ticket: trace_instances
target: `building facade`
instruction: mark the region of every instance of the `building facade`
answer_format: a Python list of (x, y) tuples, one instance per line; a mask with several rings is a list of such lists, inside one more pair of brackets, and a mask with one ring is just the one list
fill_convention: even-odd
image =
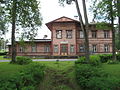
[[(33, 44), (31, 46), (30, 41), (26, 41), (25, 43), (26, 43), (25, 47), (19, 46), (21, 45), (17, 43), (16, 47), (17, 55), (22, 56), (20, 55), (25, 56), (23, 55), (28, 56), (77, 56), (84, 55), (85, 53), (84, 36), (83, 32), (80, 27), (80, 22), (67, 17), (62, 17), (47, 23), (46, 25), (49, 29), (51, 32), (51, 39), (35, 39)], [(96, 28), (96, 24), (90, 24), (89, 27), (88, 31), (89, 43), (90, 53), (93, 54), (100, 54), (111, 53), (112, 51), (112, 31), (107, 29), (98, 29)], [(11, 46), (9, 46), (9, 54), (11, 54)]]

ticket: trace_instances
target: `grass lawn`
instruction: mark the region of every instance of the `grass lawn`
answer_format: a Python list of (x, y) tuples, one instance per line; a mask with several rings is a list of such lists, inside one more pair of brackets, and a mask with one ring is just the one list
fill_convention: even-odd
[(118, 78), (120, 77), (120, 63), (118, 64), (103, 64), (102, 68), (107, 72), (112, 75)]
[[(46, 66), (45, 73), (45, 77), (42, 83), (41, 82), (38, 88), (38, 90), (81, 90), (79, 86), (77, 84), (75, 78), (74, 63), (74, 61), (67, 61), (57, 62), (59, 63), (55, 62), (50, 61), (50, 62), (43, 61), (41, 62), (36, 62), (39, 63), (44, 64)], [(11, 77), (15, 74), (17, 73), (27, 65), (20, 65), (10, 64), (7, 62), (0, 62), (0, 78), (6, 78), (11, 76)], [(102, 67), (104, 70), (114, 76), (119, 78), (120, 74), (120, 64), (103, 64)]]

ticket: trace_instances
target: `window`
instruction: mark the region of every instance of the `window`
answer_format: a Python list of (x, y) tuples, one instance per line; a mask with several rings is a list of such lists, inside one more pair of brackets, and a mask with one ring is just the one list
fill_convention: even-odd
[(49, 45), (45, 45), (44, 50), (44, 52), (50, 52), (50, 46)]
[(32, 45), (32, 52), (37, 52), (37, 47), (34, 43), (34, 45)]
[(92, 45), (92, 50), (93, 54), (95, 52), (97, 52), (97, 45)]
[(83, 31), (80, 30), (80, 38), (84, 38), (84, 34)]
[(54, 51), (55, 53), (58, 52), (58, 45), (54, 45)]
[(25, 48), (21, 46), (20, 45), (19, 51), (21, 52), (25, 52)]
[(104, 32), (104, 38), (109, 38), (109, 32), (110, 31), (106, 30)]
[(56, 30), (56, 38), (61, 39), (62, 37), (62, 30)]
[(73, 53), (74, 51), (74, 45), (70, 45), (70, 52)]
[(104, 44), (104, 52), (109, 52), (109, 45), (108, 44)]
[(67, 30), (66, 33), (66, 38), (71, 39), (72, 37), (72, 30)]
[(97, 31), (92, 31), (92, 38), (97, 38)]
[(79, 45), (79, 50), (80, 52), (84, 52), (85, 50), (85, 49), (84, 45)]

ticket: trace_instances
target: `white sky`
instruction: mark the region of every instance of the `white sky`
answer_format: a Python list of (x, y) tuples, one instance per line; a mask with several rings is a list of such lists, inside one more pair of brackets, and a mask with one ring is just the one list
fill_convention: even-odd
[[(74, 3), (74, 1), (72, 5), (65, 5), (65, 7), (60, 6), (60, 3), (59, 5), (58, 0), (40, 0), (41, 4), (40, 2), (40, 7), (41, 7), (40, 11), (42, 15), (43, 19), (42, 23), (43, 23), (41, 27), (38, 31), (38, 36), (35, 38), (40, 39), (41, 39), (45, 36), (43, 35), (48, 35), (47, 39), (48, 37), (50, 40), (51, 36), (51, 32), (50, 31), (45, 24), (46, 23), (58, 18), (64, 16), (74, 19), (76, 19), (73, 17), (77, 15), (76, 7)], [(83, 17), (82, 1), (81, 3), (82, 0), (77, 0), (79, 1), (79, 6)], [(88, 14), (89, 22), (93, 21), (92, 20), (92, 15), (93, 14), (89, 13), (89, 10), (88, 10)], [(89, 7), (90, 2), (87, 2), (91, 0), (87, 0), (86, 6), (88, 7), (86, 8), (90, 8)], [(11, 37), (11, 33), (7, 33), (6, 38), (10, 38)]]

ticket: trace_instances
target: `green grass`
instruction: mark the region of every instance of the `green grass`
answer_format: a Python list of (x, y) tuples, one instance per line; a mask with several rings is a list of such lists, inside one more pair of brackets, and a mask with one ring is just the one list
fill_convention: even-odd
[[(43, 82), (38, 86), (38, 90), (81, 90), (79, 86), (77, 84), (75, 79), (74, 62), (72, 61), (68, 61), (56, 62), (51, 61), (49, 62), (44, 61), (40, 62), (36, 62), (39, 63), (44, 64), (46, 67), (45, 72), (45, 76)], [(0, 65), (0, 78), (5, 78), (15, 76), (13, 75), (19, 72), (19, 71), (23, 69), (26, 65), (20, 65), (10, 64), (7, 62), (1, 62)], [(104, 70), (110, 74), (114, 76), (119, 78), (120, 74), (120, 64), (103, 64), (102, 66), (103, 70)]]
[(113, 76), (114, 76), (119, 78), (120, 74), (120, 63), (118, 64), (103, 64), (102, 68), (107, 72)]
[(4, 78), (13, 77), (13, 75), (14, 75), (20, 71), (25, 65), (22, 65), (10, 64), (7, 62), (0, 62), (0, 78)]

